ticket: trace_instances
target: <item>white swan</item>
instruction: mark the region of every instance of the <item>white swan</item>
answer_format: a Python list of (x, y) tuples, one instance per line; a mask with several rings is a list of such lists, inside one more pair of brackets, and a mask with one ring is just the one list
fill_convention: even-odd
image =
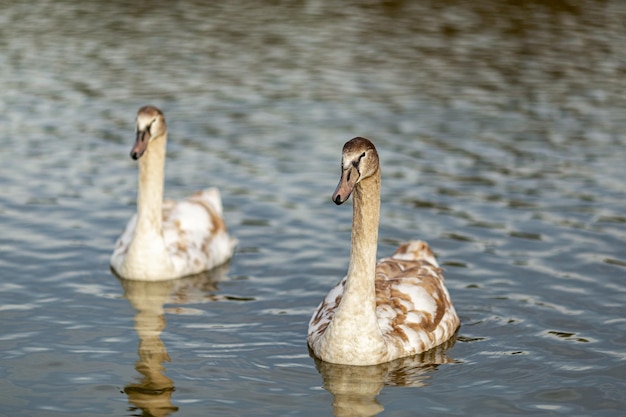
[(333, 201), (339, 206), (354, 192), (352, 243), (348, 273), (327, 295), (311, 318), (308, 330), (308, 343), (314, 355), (326, 362), (350, 365), (371, 365), (385, 362), (426, 351), (443, 343), (453, 336), (460, 323), (444, 283), (444, 278), (431, 250), (425, 242), (413, 241), (401, 245), (391, 257), (376, 261), (380, 204), (380, 174), (378, 154), (374, 146), (368, 139), (357, 137), (347, 142), (343, 147), (341, 179), (333, 195)]
[(116, 274), (123, 278), (147, 281), (157, 281), (177, 278), (198, 273), (225, 263), (232, 257), (236, 241), (228, 235), (225, 223), (222, 217), (222, 204), (219, 192), (215, 187), (201, 191), (182, 201), (163, 200), (164, 169), (167, 135), (167, 131), (164, 114), (154, 106), (144, 106), (138, 110), (136, 128), (136, 141), (129, 155), (135, 160), (139, 159), (139, 176), (137, 206), (137, 213), (131, 219), (117, 242), (109, 264)]

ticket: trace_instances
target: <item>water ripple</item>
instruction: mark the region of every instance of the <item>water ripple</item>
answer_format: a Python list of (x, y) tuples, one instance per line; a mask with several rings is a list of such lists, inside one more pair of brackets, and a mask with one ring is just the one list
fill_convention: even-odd
[[(531, 5), (490, 0), (438, 5), (422, 2), (345, 2), (340, 9), (328, 2), (262, 2), (252, 8), (236, 2), (82, 3), (41, 0), (2, 6), (0, 36), (4, 41), (0, 58), (0, 123), (3, 133), (0, 180), (0, 311), (3, 323), (1, 377), (7, 414), (125, 415), (129, 413), (247, 415), (327, 415), (364, 409), (367, 414), (401, 415), (417, 408), (431, 415), (581, 415), (618, 416), (623, 406), (624, 299), (626, 166), (624, 162), (624, 7), (619, 1), (538, 2)], [(428, 239), (444, 267), (448, 286), (463, 321), (457, 343), (448, 352), (453, 361), (425, 367), (408, 363), (389, 373), (384, 369), (343, 372), (318, 366), (306, 353), (306, 321), (321, 298), (347, 271), (351, 208), (334, 206), (329, 199), (337, 180), (341, 144), (356, 134), (371, 137), (379, 147), (383, 176), (379, 255), (388, 255), (405, 239)], [(170, 133), (165, 194), (176, 199), (211, 184), (222, 189), (227, 223), (241, 244), (226, 271), (155, 285), (119, 281), (109, 272), (108, 259), (113, 243), (135, 208), (136, 164), (127, 157), (133, 138), (133, 112), (148, 101), (165, 109)], [(362, 381), (369, 391), (356, 392), (353, 381)]]

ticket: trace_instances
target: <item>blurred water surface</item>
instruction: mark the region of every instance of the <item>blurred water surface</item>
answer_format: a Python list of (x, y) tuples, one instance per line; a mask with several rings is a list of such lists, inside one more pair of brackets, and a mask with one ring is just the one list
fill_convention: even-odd
[[(504, 416), (514, 415), (621, 416), (626, 408), (626, 213), (626, 111), (626, 5), (619, 1), (426, 1), (383, 1), (135, 2), (65, 1), (8, 2), (0, 6), (0, 330), (0, 415), (179, 416), (459, 415)], [(308, 354), (305, 338), (308, 318), (325, 293), (347, 270), (351, 210), (329, 201), (338, 179), (341, 145), (356, 134), (370, 137), (379, 148), (383, 173), (383, 199), (379, 254), (388, 256), (399, 242), (416, 237), (429, 241), (446, 270), (448, 286), (463, 323), (455, 342), (428, 354), (377, 367), (355, 368), (317, 364)], [(170, 128), (165, 195), (177, 198), (209, 185), (221, 188), (227, 221), (241, 245), (228, 268), (172, 282), (151, 284), (120, 281), (109, 272), (108, 261), (115, 239), (134, 210), (137, 166), (130, 158), (136, 108), (149, 102), (163, 108)]]

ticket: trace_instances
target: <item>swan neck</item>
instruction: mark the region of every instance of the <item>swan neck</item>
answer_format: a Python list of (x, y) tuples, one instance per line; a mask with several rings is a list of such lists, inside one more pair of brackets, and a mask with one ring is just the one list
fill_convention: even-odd
[(363, 364), (364, 357), (381, 358), (386, 354), (387, 348), (380, 329), (376, 312), (376, 293), (375, 288), (376, 258), (380, 205), (380, 173), (378, 169), (375, 174), (357, 183), (353, 191), (353, 210), (352, 243), (348, 273), (341, 301), (323, 337), (326, 344), (323, 349), (324, 360), (337, 363), (352, 364)]
[(163, 200), (164, 178), (165, 153), (166, 149), (166, 133), (152, 141), (144, 154), (139, 160), (139, 170), (137, 206), (137, 231), (141, 231), (148, 228), (162, 236), (162, 206)]
[(139, 178), (137, 202), (137, 213), (136, 222), (132, 237), (120, 268), (120, 274), (125, 277), (141, 280), (165, 279), (174, 277), (176, 272), (166, 246), (163, 234), (163, 198), (166, 139), (165, 134), (153, 139), (139, 161)]
[(374, 285), (380, 212), (380, 173), (378, 169), (375, 174), (363, 180), (356, 185), (353, 194), (353, 220), (351, 241), (352, 242), (348, 275), (349, 280), (359, 280), (359, 287), (367, 287), (367, 291), (374, 300)]

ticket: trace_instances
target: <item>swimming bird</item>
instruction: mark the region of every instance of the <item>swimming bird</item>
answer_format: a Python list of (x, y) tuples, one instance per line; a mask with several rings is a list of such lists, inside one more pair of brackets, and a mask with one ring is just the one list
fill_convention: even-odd
[(130, 152), (131, 158), (139, 161), (137, 212), (130, 220), (116, 244), (110, 262), (112, 270), (122, 278), (147, 281), (157, 281), (177, 278), (198, 273), (223, 264), (231, 258), (237, 241), (229, 235), (222, 215), (223, 209), (219, 191), (215, 187), (199, 191), (183, 201), (163, 200), (164, 170), (167, 136), (167, 128), (163, 112), (154, 106), (143, 106), (138, 111), (136, 121), (136, 141)]
[(345, 143), (342, 154), (341, 179), (331, 199), (338, 205), (342, 204), (353, 194), (353, 216), (350, 259), (347, 275), (330, 291), (314, 313), (309, 323), (307, 340), (312, 353), (321, 360), (332, 363), (350, 365), (373, 365), (424, 352), (445, 342), (455, 334), (460, 322), (444, 283), (444, 276), (429, 246), (424, 241), (412, 241), (402, 244), (391, 257), (376, 261), (380, 206), (380, 189), (381, 179), (378, 153), (372, 142), (366, 138), (358, 137)]

